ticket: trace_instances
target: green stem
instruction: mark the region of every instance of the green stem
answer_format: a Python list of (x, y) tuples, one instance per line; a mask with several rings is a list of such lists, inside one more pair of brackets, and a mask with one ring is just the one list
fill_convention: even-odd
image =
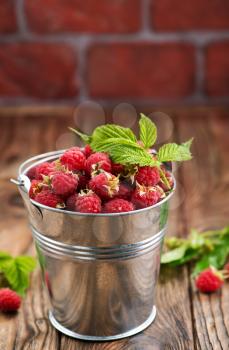
[(171, 187), (168, 180), (167, 179), (164, 173), (161, 169), (160, 167), (159, 170), (160, 176), (162, 180), (168, 188), (170, 191)]

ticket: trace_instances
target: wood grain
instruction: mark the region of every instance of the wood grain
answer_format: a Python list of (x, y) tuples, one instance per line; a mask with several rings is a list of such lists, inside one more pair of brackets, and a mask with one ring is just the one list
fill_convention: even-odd
[[(115, 342), (97, 343), (80, 342), (62, 335), (53, 329), (47, 318), (48, 302), (42, 286), (39, 269), (33, 274), (30, 288), (18, 314), (7, 316), (0, 314), (0, 350), (22, 350), (26, 349), (45, 350), (82, 350), (86, 349), (101, 350), (149, 350), (159, 349), (186, 350), (199, 349), (208, 350), (229, 349), (229, 319), (227, 312), (229, 306), (228, 293), (229, 284), (226, 284), (221, 293), (209, 296), (196, 293), (187, 268), (172, 269), (162, 269), (157, 292), (157, 301), (158, 313), (155, 322), (144, 332), (136, 336)], [(195, 159), (179, 167), (176, 175), (178, 179), (178, 191), (173, 200), (170, 218), (169, 235), (185, 235), (191, 226), (200, 229), (220, 227), (228, 223), (228, 185), (229, 181), (228, 160), (228, 127), (227, 110), (218, 107), (213, 109), (199, 108), (164, 109), (165, 113), (170, 110), (175, 119), (176, 141), (182, 141), (191, 136), (195, 137), (194, 149)], [(16, 187), (9, 182), (9, 177), (16, 177), (16, 171), (19, 164), (30, 156), (51, 150), (55, 150), (57, 146), (56, 142), (66, 131), (68, 126), (74, 123), (72, 108), (63, 108), (58, 111), (52, 107), (41, 109), (26, 107), (27, 108), (0, 110), (1, 125), (0, 132), (0, 147), (1, 151), (0, 170), (0, 199), (1, 203), (0, 218), (0, 250), (6, 250), (16, 255), (27, 252), (34, 255), (34, 250), (29, 229), (27, 224), (26, 213)], [(63, 138), (62, 143), (66, 142), (66, 148), (69, 140)]]
[[(201, 117), (194, 124), (191, 120), (184, 122), (181, 118), (179, 121), (179, 129), (182, 140), (195, 134), (194, 147), (194, 159), (182, 166), (183, 181), (186, 189), (185, 204), (184, 208), (188, 228), (194, 227), (200, 230), (221, 227), (228, 224), (229, 209), (228, 205), (229, 191), (229, 159), (228, 155), (229, 137), (229, 120), (226, 116), (211, 114), (207, 124)], [(191, 281), (192, 290), (191, 291), (194, 320), (194, 330), (197, 349), (206, 350), (225, 350), (229, 349), (229, 319), (227, 310), (229, 310), (229, 283), (225, 283), (222, 292), (210, 295), (199, 294), (195, 289), (193, 281)]]

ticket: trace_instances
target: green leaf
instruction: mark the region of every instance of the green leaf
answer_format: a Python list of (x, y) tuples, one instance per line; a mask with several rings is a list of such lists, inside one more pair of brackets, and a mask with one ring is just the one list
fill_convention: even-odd
[(132, 164), (136, 165), (137, 164), (141, 166), (145, 166), (147, 165), (154, 166), (158, 164), (158, 162), (153, 159), (150, 154), (145, 151), (145, 150), (141, 148), (131, 147), (128, 145), (121, 144), (123, 145), (112, 145), (109, 152), (112, 159), (115, 163), (125, 164), (127, 165)]
[(189, 238), (190, 243), (190, 247), (194, 249), (198, 249), (206, 245), (206, 240), (204, 238), (197, 230), (193, 229), (192, 228)]
[(1, 251), (0, 254), (0, 268), (1, 270), (1, 266), (5, 264), (6, 262), (11, 260), (12, 258), (9, 254)]
[(179, 266), (191, 261), (194, 260), (198, 259), (201, 255), (202, 254), (199, 249), (196, 249), (188, 248), (186, 251), (184, 256), (180, 259), (171, 263), (170, 265), (173, 266)]
[(158, 154), (158, 159), (160, 162), (173, 161), (181, 161), (190, 160), (192, 157), (190, 150), (192, 139), (181, 145), (175, 144), (177, 143), (169, 143), (164, 145), (159, 149)]
[(91, 136), (85, 134), (76, 129), (69, 127), (69, 130), (73, 131), (73, 132), (79, 136), (85, 143), (90, 144), (91, 140)]
[(203, 256), (196, 264), (193, 271), (193, 275), (196, 275), (202, 271), (210, 266), (214, 266), (215, 268), (220, 269), (223, 267), (227, 260), (227, 258), (229, 254), (229, 237), (225, 236), (214, 248), (213, 250), (208, 253), (205, 253)]
[(6, 260), (3, 262), (1, 261), (0, 269), (3, 273), (11, 288), (17, 292), (22, 295), (24, 295), (26, 289), (28, 288), (29, 284), (29, 278), (30, 272), (34, 269), (36, 265), (36, 261), (34, 258), (26, 256), (19, 256), (15, 258), (11, 257)]
[(182, 146), (188, 148), (186, 149), (190, 149), (191, 146), (193, 141), (193, 138), (192, 138), (187, 141), (181, 144)]
[(143, 150), (141, 146), (138, 144), (132, 141), (127, 139), (117, 138), (110, 138), (109, 140), (103, 141), (95, 141), (97, 142), (92, 141), (91, 145), (94, 150), (98, 152), (109, 152), (110, 154), (110, 149), (116, 147), (117, 145), (119, 146), (121, 145), (130, 146), (130, 148), (136, 148), (140, 150)]
[(112, 138), (116, 138), (120, 139), (129, 140), (135, 142), (137, 141), (135, 136), (131, 129), (122, 127), (114, 124), (105, 124), (107, 125), (100, 126), (95, 129), (92, 135), (92, 143), (95, 144), (98, 142), (104, 142)]
[(145, 148), (147, 149), (151, 147), (156, 141), (157, 135), (157, 130), (156, 125), (152, 122), (150, 118), (146, 117), (145, 115), (141, 113), (141, 118), (139, 122), (140, 132), (140, 139), (143, 143)]
[(173, 262), (179, 260), (184, 257), (185, 254), (188, 248), (188, 244), (184, 244), (179, 247), (167, 252), (163, 254), (162, 253), (161, 262), (163, 264), (165, 264)]

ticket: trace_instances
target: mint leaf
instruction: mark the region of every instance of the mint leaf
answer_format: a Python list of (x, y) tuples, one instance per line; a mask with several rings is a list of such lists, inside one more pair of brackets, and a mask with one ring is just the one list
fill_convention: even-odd
[(181, 161), (190, 160), (192, 157), (190, 150), (192, 140), (190, 140), (185, 143), (180, 145), (179, 145), (175, 143), (169, 143), (164, 145), (159, 149), (158, 154), (158, 159), (160, 162), (173, 161)]
[(147, 149), (151, 147), (156, 141), (157, 135), (157, 130), (156, 125), (152, 122), (150, 118), (146, 117), (145, 115), (141, 113), (141, 118), (139, 122), (140, 132), (140, 139), (143, 143), (145, 148)]
[(91, 136), (85, 134), (76, 129), (69, 127), (69, 130), (73, 131), (73, 132), (79, 136), (85, 143), (90, 144), (91, 140)]
[(29, 284), (29, 278), (30, 272), (34, 269), (36, 265), (36, 261), (34, 258), (27, 256), (19, 256), (15, 258), (14, 258), (9, 255), (8, 254), (8, 258), (3, 261), (5, 259), (1, 259), (4, 255), (1, 251), (0, 256), (0, 260), (1, 260), (0, 267), (0, 271), (3, 273), (11, 288), (17, 292), (22, 295), (24, 295), (26, 289), (28, 288)]
[(161, 263), (164, 264), (170, 263), (181, 259), (182, 258), (183, 258), (188, 248), (188, 244), (184, 244), (179, 247), (167, 252), (162, 255), (161, 259)]

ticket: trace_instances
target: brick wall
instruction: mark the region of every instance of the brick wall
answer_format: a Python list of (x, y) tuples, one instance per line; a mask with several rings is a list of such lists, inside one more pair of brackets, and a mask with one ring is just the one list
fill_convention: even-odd
[(57, 0), (0, 0), (0, 101), (1, 105), (18, 104), (59, 104), (64, 103), (75, 104), (81, 101), (91, 99), (108, 105), (123, 101), (139, 104), (208, 104), (227, 103), (229, 99), (229, 0)]

